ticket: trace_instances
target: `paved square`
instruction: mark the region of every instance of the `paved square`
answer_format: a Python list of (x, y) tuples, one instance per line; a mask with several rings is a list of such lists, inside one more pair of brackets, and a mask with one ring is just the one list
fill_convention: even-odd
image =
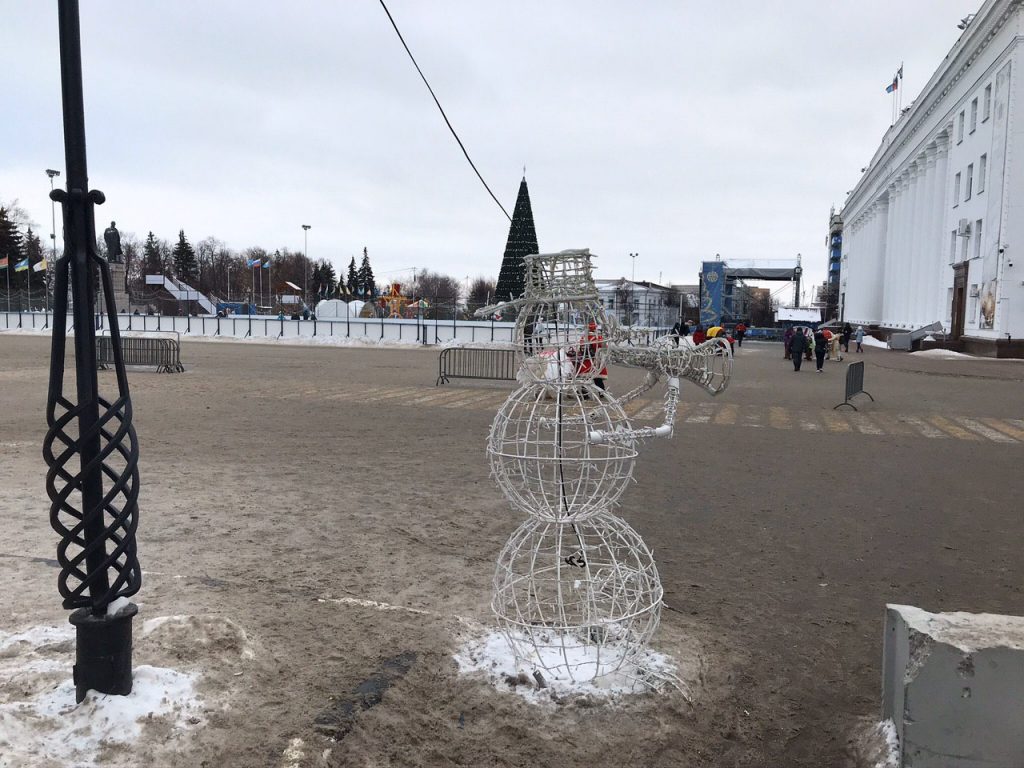
[[(491, 419), (510, 385), (467, 383), (435, 387), (437, 350), (297, 347), (219, 342), (185, 342), (182, 375), (130, 374), (142, 458), (139, 545), (144, 575), (140, 617), (213, 614), (239, 624), (258, 648), (255, 660), (230, 675), (229, 708), (212, 714), (174, 764), (192, 766), (370, 765), (807, 766), (857, 765), (848, 742), (861, 721), (878, 718), (884, 603), (909, 603), (934, 611), (1023, 612), (1021, 462), (1024, 457), (1023, 362), (932, 359), (868, 349), (865, 385), (877, 401), (858, 398), (859, 412), (831, 410), (843, 397), (844, 362), (794, 373), (777, 345), (748, 344), (738, 352), (732, 386), (714, 401), (687, 384), (675, 439), (642, 448), (634, 486), (618, 511), (654, 548), (668, 607), (653, 646), (673, 654), (699, 644), (707, 674), (691, 705), (682, 696), (642, 697), (616, 708), (567, 706), (543, 711), (456, 673), (451, 657), (466, 622), (488, 622), (492, 563), (519, 520), (489, 478), (484, 442)], [(48, 339), (0, 334), (0, 454), (4, 459), (0, 573), (7, 588), (0, 631), (62, 623), (41, 455), (49, 355)], [(329, 724), (341, 701), (396, 657), (408, 668), (374, 708), (361, 711), (342, 733)], [(629, 408), (636, 419), (659, 419), (660, 389)], [(624, 392), (640, 375), (613, 368), (609, 386)], [(413, 610), (384, 610), (369, 601)]]

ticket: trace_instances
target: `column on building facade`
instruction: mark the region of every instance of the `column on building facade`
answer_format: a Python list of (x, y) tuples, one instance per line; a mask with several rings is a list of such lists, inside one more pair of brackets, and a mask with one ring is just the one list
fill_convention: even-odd
[(909, 321), (911, 328), (919, 327), (926, 323), (922, 320), (926, 315), (924, 306), (930, 282), (930, 255), (935, 246), (935, 234), (933, 226), (933, 193), (935, 182), (935, 148), (930, 144), (925, 150), (920, 162), (924, 169), (918, 213), (918, 219), (921, 236), (914, 254), (914, 262), (912, 273), (911, 299)]
[(934, 290), (938, 260), (942, 250), (942, 227), (939, 217), (941, 205), (938, 198), (942, 183), (940, 176), (938, 142), (930, 146), (930, 182), (928, 192), (928, 200), (926, 212), (929, 235), (928, 245), (922, 261), (924, 271), (919, 304), (919, 325), (925, 325), (937, 319), (934, 313)]
[(911, 165), (911, 173), (909, 181), (907, 214), (906, 239), (901, 260), (900, 277), (900, 299), (895, 309), (894, 324), (903, 329), (909, 322), (915, 256), (920, 237), (918, 222), (918, 212), (923, 174), (923, 170), (916, 158)]
[(898, 286), (895, 278), (897, 265), (902, 253), (904, 216), (906, 196), (905, 198), (904, 175), (897, 179), (889, 213), (891, 226), (888, 234), (884, 268), (882, 274), (883, 293), (882, 324), (888, 326), (892, 324), (893, 308), (898, 299)]
[(881, 198), (874, 203), (876, 214), (870, 237), (871, 239), (870, 247), (876, 255), (872, 280), (869, 286), (871, 299), (871, 311), (868, 318), (874, 322), (878, 322), (882, 316), (886, 290), (884, 277), (886, 265), (888, 258), (888, 227), (890, 208), (888, 196)]
[(885, 243), (883, 268), (880, 270), (878, 292), (881, 299), (879, 321), (884, 325), (888, 318), (888, 308), (891, 302), (891, 296), (887, 284), (887, 266), (893, 259), (898, 247), (899, 224), (898, 226), (901, 188), (901, 184), (898, 178), (888, 186), (888, 212), (885, 231), (879, 235)]
[(945, 228), (947, 196), (949, 188), (948, 173), (949, 151), (949, 130), (937, 136), (935, 176), (936, 180), (932, 208), (934, 218), (933, 229), (936, 233), (937, 239), (932, 255), (928, 303), (928, 322), (944, 321), (946, 316), (945, 305), (947, 297), (945, 286), (945, 279), (949, 271), (948, 234)]
[(891, 324), (894, 328), (904, 326), (907, 311), (910, 264), (912, 259), (911, 252), (914, 240), (914, 212), (918, 188), (919, 170), (916, 162), (912, 162), (908, 168), (905, 184), (903, 204), (901, 211), (902, 229), (902, 240), (897, 263), (896, 278), (897, 286), (896, 291), (897, 297), (892, 307)]
[(918, 274), (919, 255), (923, 241), (922, 210), (926, 181), (926, 170), (922, 157), (917, 157), (914, 162), (911, 183), (911, 203), (909, 213), (907, 245), (902, 273), (903, 282), (902, 299), (896, 319), (900, 327), (907, 328), (912, 324), (914, 313), (913, 307), (915, 284)]

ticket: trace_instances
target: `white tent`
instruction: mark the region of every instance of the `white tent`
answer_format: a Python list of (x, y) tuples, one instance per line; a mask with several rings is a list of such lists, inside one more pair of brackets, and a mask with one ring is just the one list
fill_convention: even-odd
[(347, 303), (341, 300), (333, 299), (320, 301), (316, 306), (315, 311), (317, 319), (322, 321), (335, 320), (344, 320), (349, 317), (358, 317), (365, 303), (359, 300), (354, 300)]

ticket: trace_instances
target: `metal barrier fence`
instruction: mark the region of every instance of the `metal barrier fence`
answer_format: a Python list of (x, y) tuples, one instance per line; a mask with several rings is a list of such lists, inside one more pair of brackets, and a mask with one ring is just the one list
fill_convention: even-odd
[[(167, 373), (184, 372), (185, 369), (180, 358), (180, 340), (176, 338), (147, 337), (122, 335), (120, 341), (122, 360), (125, 365), (156, 366), (158, 373)], [(108, 335), (96, 336), (97, 352), (97, 364), (101, 369), (114, 364), (112, 337)]]
[(435, 386), (449, 382), (451, 378), (501, 380), (515, 380), (517, 369), (517, 351), (513, 349), (492, 349), (461, 347), (442, 349), (439, 360), (439, 375)]
[(874, 402), (873, 396), (863, 389), (865, 368), (863, 360), (849, 365), (847, 371), (845, 393), (845, 398), (844, 402), (834, 406), (834, 410), (844, 405), (847, 405), (855, 410), (859, 410), (850, 401), (852, 397), (858, 394), (865, 394)]

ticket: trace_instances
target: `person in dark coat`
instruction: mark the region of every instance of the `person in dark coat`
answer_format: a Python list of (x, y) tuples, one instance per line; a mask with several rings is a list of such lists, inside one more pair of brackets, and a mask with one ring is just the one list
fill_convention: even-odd
[(842, 328), (840, 341), (844, 352), (849, 352), (849, 344), (853, 331), (851, 325), (847, 321)]
[(784, 347), (784, 359), (791, 359), (791, 343), (794, 335), (794, 331), (792, 327), (788, 327), (785, 332), (783, 337)]
[(793, 334), (790, 343), (790, 351), (795, 372), (800, 371), (805, 349), (809, 346), (807, 338), (801, 330), (796, 330)]
[(823, 373), (823, 365), (828, 349), (828, 342), (822, 330), (819, 329), (814, 332), (814, 351), (816, 363), (816, 372)]

